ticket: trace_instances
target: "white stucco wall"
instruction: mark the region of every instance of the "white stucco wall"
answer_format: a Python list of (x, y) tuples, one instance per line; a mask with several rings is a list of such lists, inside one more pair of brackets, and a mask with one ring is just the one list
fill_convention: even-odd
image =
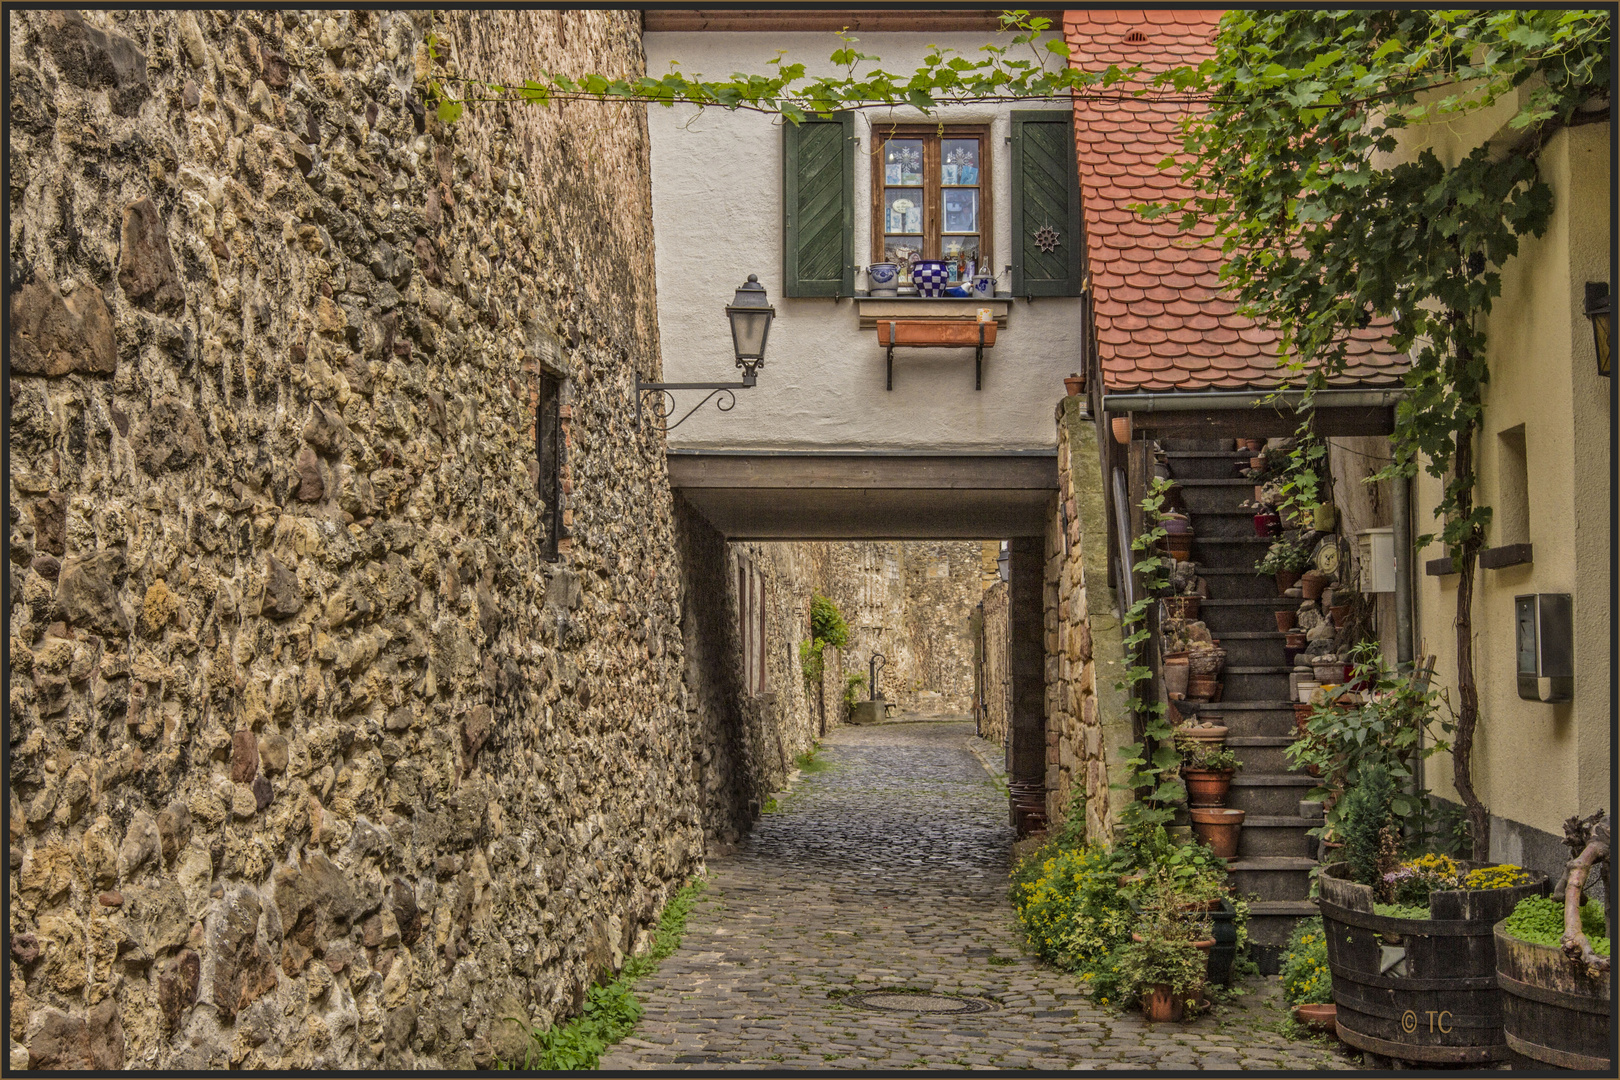
[[(893, 392), (885, 391), (884, 354), (872, 329), (860, 330), (855, 300), (783, 297), (782, 135), (774, 118), (742, 112), (651, 107), (649, 111), (656, 262), (663, 379), (670, 381), (728, 380), (737, 376), (723, 307), (750, 272), (766, 286), (777, 313), (757, 388), (737, 393), (735, 409), (722, 414), (709, 405), (668, 436), (672, 448), (869, 450), (970, 452), (1042, 449), (1056, 445), (1051, 409), (1064, 392), (1062, 377), (1080, 368), (1080, 299), (1015, 300), (995, 347), (986, 351), (983, 390), (974, 392), (973, 350), (897, 349)], [(831, 33), (646, 33), (647, 72), (657, 77), (676, 59), (687, 76), (764, 72), (778, 48), (816, 74), (835, 71), (826, 58), (840, 43)], [(942, 108), (933, 119), (945, 124), (991, 124), (993, 207), (991, 251), (1002, 291), (1010, 286), (1010, 106)], [(994, 34), (861, 34), (858, 49), (878, 56), (891, 74), (913, 71), (932, 45), (951, 46), (971, 56)], [(872, 260), (869, 158), (862, 156), (855, 167), (854, 262), (862, 268)], [(871, 153), (870, 124), (929, 119), (912, 109), (895, 109), (856, 116), (862, 151)], [(1020, 108), (1067, 108), (1065, 102), (1021, 102)]]

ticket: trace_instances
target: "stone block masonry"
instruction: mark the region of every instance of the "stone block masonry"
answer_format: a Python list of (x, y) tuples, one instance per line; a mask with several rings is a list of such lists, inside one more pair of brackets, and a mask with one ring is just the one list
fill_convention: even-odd
[[(645, 116), (632, 106), (480, 107), (445, 128), (420, 103), (430, 33), (459, 71), (511, 82), (535, 69), (640, 73), (639, 15), (607, 12), (10, 12), (10, 621), (10, 1064), (36, 1068), (475, 1068), (518, 1054), (524, 1030), (576, 1012), (591, 979), (642, 945), (665, 899), (701, 859), (699, 792), (687, 711), (672, 503), (658, 445), (631, 428), (633, 378), (658, 371)], [(562, 383), (562, 559), (547, 563), (535, 425), (542, 374)]]

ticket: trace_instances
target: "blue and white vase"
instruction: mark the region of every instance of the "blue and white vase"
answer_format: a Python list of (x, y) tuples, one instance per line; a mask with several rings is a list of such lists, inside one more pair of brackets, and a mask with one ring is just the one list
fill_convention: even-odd
[(974, 275), (971, 280), (973, 297), (983, 299), (990, 299), (994, 297), (995, 287), (995, 279), (993, 275), (986, 273)]
[(871, 264), (867, 270), (871, 296), (897, 296), (899, 268), (895, 263), (884, 262)]
[(937, 260), (917, 260), (912, 263), (911, 268), (912, 281), (921, 297), (937, 298), (943, 296), (948, 280), (948, 270), (945, 262)]

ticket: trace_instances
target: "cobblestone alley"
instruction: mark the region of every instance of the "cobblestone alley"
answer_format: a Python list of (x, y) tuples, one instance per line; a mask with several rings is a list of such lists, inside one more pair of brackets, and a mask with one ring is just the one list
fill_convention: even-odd
[[(1019, 950), (1005, 893), (1012, 831), (1005, 823), (1006, 801), (983, 761), (997, 766), (998, 748), (976, 739), (970, 722), (911, 722), (836, 730), (822, 745), (825, 770), (801, 777), (733, 855), (709, 860), (709, 885), (692, 914), (683, 946), (636, 989), (647, 1009), (636, 1032), (602, 1058), (603, 1069), (694, 1067), (817, 1068), (1310, 1069), (1355, 1067), (1343, 1056), (1275, 1033), (1284, 1014), (1272, 985), (1215, 1014), (1187, 1024), (1149, 1026), (1135, 1011), (1121, 1015), (1089, 1004), (1068, 975), (1041, 966)], [(847, 993), (885, 987), (968, 995), (996, 1003), (984, 1012), (931, 1015), (854, 1007)]]

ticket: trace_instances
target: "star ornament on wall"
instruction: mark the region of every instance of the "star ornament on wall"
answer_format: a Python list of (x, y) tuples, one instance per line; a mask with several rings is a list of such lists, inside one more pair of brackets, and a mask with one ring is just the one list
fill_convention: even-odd
[(1033, 237), (1035, 245), (1044, 253), (1050, 253), (1056, 250), (1061, 244), (1061, 240), (1057, 230), (1053, 225), (1047, 224), (1034, 232)]

